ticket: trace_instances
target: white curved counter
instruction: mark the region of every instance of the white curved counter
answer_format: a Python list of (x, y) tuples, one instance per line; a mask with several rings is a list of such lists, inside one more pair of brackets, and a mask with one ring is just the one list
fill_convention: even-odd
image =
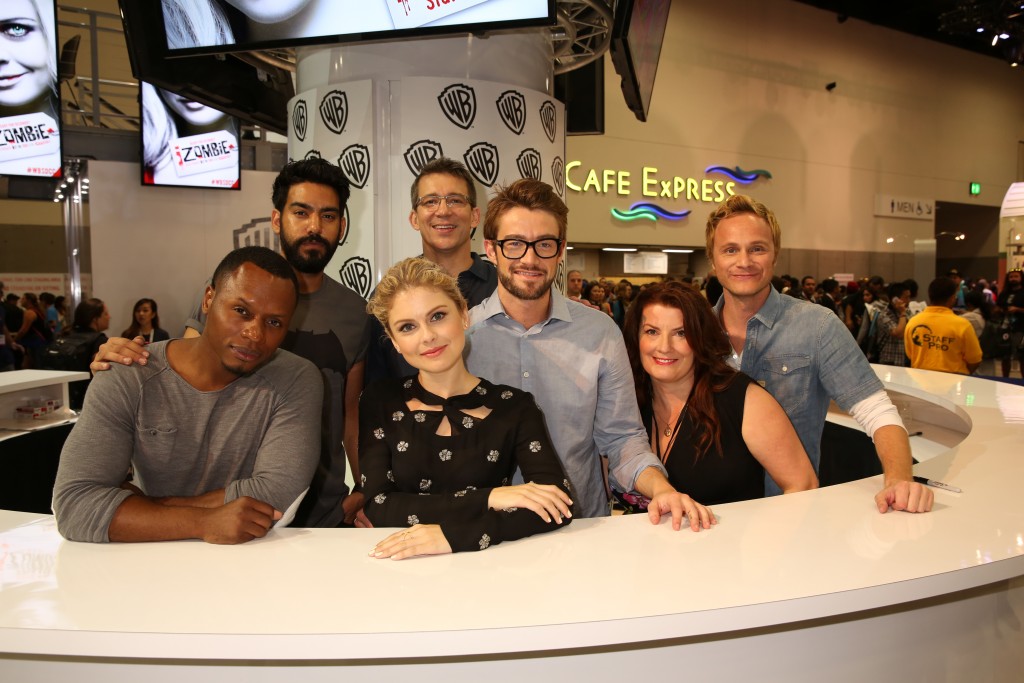
[(890, 390), (916, 399), (912, 420), (927, 444), (929, 425), (966, 435), (960, 443), (918, 465), (915, 472), (961, 487), (962, 495), (937, 490), (931, 514), (876, 513), (873, 501), (880, 477), (788, 496), (719, 506), (719, 526), (699, 533), (652, 526), (641, 516), (576, 521), (565, 530), (472, 553), (395, 562), (366, 556), (385, 530), (283, 530), (241, 546), (215, 546), (197, 542), (95, 545), (63, 542), (50, 517), (0, 511), (0, 675), (11, 681), (92, 671), (107, 681), (147, 675), (152, 681), (215, 669), (219, 680), (280, 680), (282, 667), (297, 666), (286, 679), (338, 680), (337, 664), (352, 674), (364, 668), (445, 680), (553, 675), (600, 680), (664, 673), (730, 679), (858, 680), (884, 673), (883, 680), (1002, 680), (1003, 672), (1024, 670), (1024, 388), (989, 381), (879, 366), (875, 369)]

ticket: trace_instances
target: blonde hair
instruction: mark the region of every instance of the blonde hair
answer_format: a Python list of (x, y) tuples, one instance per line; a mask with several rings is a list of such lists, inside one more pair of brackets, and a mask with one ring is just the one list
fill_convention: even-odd
[(55, 23), (55, 15), (49, 3), (38, 0), (32, 0), (31, 4), (35, 10), (49, 48), (47, 52), (47, 67), (51, 80), (51, 88), (56, 94), (56, 87), (58, 76), (57, 51), (56, 47), (57, 35)]
[(419, 257), (412, 257), (399, 262), (391, 267), (381, 280), (367, 305), (367, 312), (378, 320), (390, 336), (389, 317), (395, 298), (399, 293), (420, 287), (425, 287), (437, 290), (452, 300), (461, 312), (467, 311), (467, 303), (460, 291), (456, 280), (437, 264)]
[(775, 251), (776, 259), (781, 251), (781, 228), (773, 212), (763, 204), (746, 195), (733, 195), (723, 202), (709, 215), (706, 226), (706, 244), (707, 256), (710, 261), (713, 257), (714, 239), (718, 224), (724, 219), (741, 214), (752, 214), (765, 220), (770, 230)]
[(208, 45), (233, 44), (235, 40), (230, 23), (220, 5), (212, 0), (162, 0), (162, 4), (168, 47), (174, 49)]

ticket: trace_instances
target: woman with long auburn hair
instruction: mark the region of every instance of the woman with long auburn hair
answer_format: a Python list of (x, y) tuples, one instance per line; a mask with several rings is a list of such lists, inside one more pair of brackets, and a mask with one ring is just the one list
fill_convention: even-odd
[(786, 414), (771, 395), (747, 376), (732, 369), (725, 360), (731, 349), (727, 337), (709, 304), (696, 290), (682, 283), (670, 282), (651, 286), (640, 293), (628, 311), (624, 326), (624, 336), (633, 373), (639, 407), (654, 451), (665, 464), (672, 486), (707, 505), (764, 497), (766, 471), (786, 493), (815, 488), (818, 482), (809, 460)]

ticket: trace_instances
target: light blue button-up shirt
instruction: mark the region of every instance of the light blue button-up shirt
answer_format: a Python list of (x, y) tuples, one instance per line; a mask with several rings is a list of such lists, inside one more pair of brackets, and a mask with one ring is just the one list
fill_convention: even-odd
[(652, 452), (638, 409), (632, 375), (621, 332), (606, 314), (565, 298), (562, 294), (552, 289), (549, 317), (529, 329), (507, 316), (496, 293), (471, 310), (471, 325), (467, 333), (467, 367), (472, 373), (495, 383), (511, 385), (532, 393), (545, 416), (548, 430), (575, 491), (574, 501), (578, 517), (595, 517), (609, 514), (600, 458), (601, 453), (609, 457), (609, 470), (619, 489), (631, 491), (641, 470), (654, 466), (664, 473), (664, 468)]
[[(788, 415), (816, 471), (819, 467), (821, 439), (830, 399), (835, 401), (843, 410), (850, 412), (855, 404), (884, 389), (850, 332), (831, 310), (778, 293), (774, 288), (769, 288), (769, 296), (764, 304), (746, 324), (746, 339), (738, 369), (745, 373), (770, 392)], [(766, 472), (766, 495), (779, 495), (782, 491)], [(718, 300), (715, 310), (720, 316), (725, 297)], [(735, 357), (729, 363), (736, 367)]]

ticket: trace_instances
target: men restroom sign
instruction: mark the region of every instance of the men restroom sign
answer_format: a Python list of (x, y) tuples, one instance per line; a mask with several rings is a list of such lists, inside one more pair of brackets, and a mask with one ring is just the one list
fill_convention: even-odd
[(935, 200), (911, 197), (877, 194), (875, 204), (874, 216), (934, 221), (935, 215)]

